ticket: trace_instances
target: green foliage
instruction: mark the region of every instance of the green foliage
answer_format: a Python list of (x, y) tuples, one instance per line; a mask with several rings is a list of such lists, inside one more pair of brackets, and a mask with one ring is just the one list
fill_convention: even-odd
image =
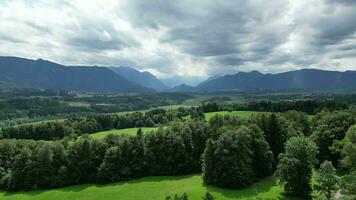
[(317, 161), (316, 157), (317, 153), (317, 148), (315, 144), (310, 139), (303, 136), (293, 137), (287, 141), (285, 149), (285, 153), (279, 156), (280, 160), (277, 169), (277, 173), (280, 179), (284, 186), (285, 193), (290, 194), (302, 196), (306, 196), (310, 195), (311, 191), (310, 181), (312, 176), (312, 170)]
[(353, 125), (347, 132), (343, 142), (343, 148), (341, 154), (343, 158), (342, 158), (341, 162), (344, 167), (351, 170), (356, 170), (356, 125)]
[[(289, 121), (279, 114), (273, 113), (269, 114), (262, 114), (256, 115), (252, 117), (251, 121), (259, 126), (259, 127), (264, 133), (266, 139), (273, 153), (274, 159), (276, 161), (279, 155), (284, 152), (284, 145), (286, 141), (290, 138), (301, 134), (302, 133), (295, 129)], [(294, 121), (294, 126), (298, 126), (298, 121)], [(275, 161), (274, 166), (277, 166)], [(288, 114), (292, 116), (292, 113)], [(288, 117), (291, 118), (293, 117)]]
[(205, 183), (208, 184), (232, 188), (240, 188), (248, 186), (259, 178), (263, 177), (271, 173), (272, 166), (272, 154), (267, 143), (264, 140), (262, 133), (257, 127), (249, 128), (245, 126), (242, 126), (237, 129), (233, 129), (221, 134), (217, 140), (208, 140), (203, 158), (203, 178)]
[[(340, 145), (339, 141), (343, 140), (346, 134), (351, 125), (355, 124), (355, 117), (351, 113), (344, 111), (336, 111), (334, 112), (322, 112), (315, 116), (313, 123), (313, 132), (311, 136), (312, 140), (318, 145), (319, 153), (318, 158), (320, 162), (327, 160), (332, 161), (333, 165), (337, 166), (340, 159), (341, 158), (339, 149), (343, 149), (340, 147), (336, 148), (336, 145)], [(334, 143), (334, 148), (332, 147)]]
[(314, 188), (318, 193), (318, 195), (321, 195), (326, 197), (326, 199), (331, 199), (334, 195), (337, 190), (339, 185), (338, 184), (339, 180), (337, 175), (336, 174), (336, 169), (335, 169), (330, 161), (325, 161), (320, 165), (320, 169), (319, 169), (315, 178), (315, 182)]
[(356, 197), (356, 170), (352, 172), (343, 176), (341, 181), (341, 185), (342, 191), (344, 194), (351, 195), (355, 195)]

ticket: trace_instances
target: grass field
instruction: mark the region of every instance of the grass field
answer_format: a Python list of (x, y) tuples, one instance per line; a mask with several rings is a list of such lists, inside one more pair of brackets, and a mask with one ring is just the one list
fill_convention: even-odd
[[(106, 136), (112, 134), (124, 134), (135, 135), (137, 131), (140, 128), (129, 128), (125, 129), (120, 129), (100, 132), (92, 134), (89, 135), (92, 137), (98, 139), (104, 138)], [(141, 128), (145, 134), (153, 130), (157, 129), (157, 127), (143, 127)]]
[(208, 187), (204, 186), (200, 175), (188, 175), (190, 176), (166, 177), (150, 177), (133, 180), (130, 181), (104, 185), (81, 185), (52, 190), (42, 191), (11, 193), (0, 192), (0, 200), (54, 200), (52, 199), (61, 200), (164, 200), (167, 195), (182, 194), (185, 192), (189, 195), (189, 200), (201, 200), (201, 197), (208, 191), (212, 193), (216, 198), (216, 200), (241, 200), (256, 199), (256, 197), (292, 200), (291, 198), (285, 198), (280, 194), (283, 190), (274, 177), (269, 177), (253, 185), (249, 188), (240, 190), (231, 190), (214, 187)]
[(221, 115), (232, 115), (237, 116), (243, 118), (248, 118), (252, 116), (254, 114), (262, 113), (263, 112), (253, 111), (230, 111), (232, 112), (226, 111), (220, 111), (216, 112), (211, 112), (205, 113), (205, 117), (208, 122), (210, 118), (218, 114)]

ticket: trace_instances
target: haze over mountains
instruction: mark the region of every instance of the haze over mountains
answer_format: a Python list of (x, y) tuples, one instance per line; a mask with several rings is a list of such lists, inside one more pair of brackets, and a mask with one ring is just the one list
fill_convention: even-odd
[(110, 67), (110, 69), (119, 75), (139, 85), (157, 90), (158, 91), (162, 91), (168, 89), (168, 87), (153, 75), (151, 73), (147, 72), (141, 72), (133, 68), (129, 67), (119, 66), (121, 67)]
[(356, 71), (348, 71), (344, 72), (332, 71), (326, 71), (314, 69), (305, 69), (275, 74), (264, 74), (257, 71), (247, 72), (241, 72), (232, 75), (216, 76), (210, 78), (194, 87), (184, 84), (177, 86), (173, 88), (169, 88), (153, 75), (147, 72), (141, 72), (135, 69), (128, 67), (113, 67), (81, 66), (66, 66), (40, 59), (34, 60), (15, 57), (0, 57), (0, 82), (4, 85), (15, 85), (19, 87), (30, 87), (42, 89), (69, 90), (76, 91), (106, 93), (109, 92), (122, 92), (135, 93), (159, 91), (172, 92), (204, 92), (227, 91), (281, 91), (296, 90), (319, 91), (345, 91), (356, 90)]

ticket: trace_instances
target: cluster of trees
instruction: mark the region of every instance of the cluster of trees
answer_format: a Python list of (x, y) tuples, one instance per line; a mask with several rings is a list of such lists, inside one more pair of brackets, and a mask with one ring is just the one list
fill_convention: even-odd
[[(258, 126), (247, 120), (243, 120), (237, 117), (226, 115), (228, 116), (215, 116), (207, 123), (203, 120), (192, 120), (171, 122), (167, 127), (161, 128), (149, 134), (143, 135), (142, 131), (138, 131), (137, 136), (122, 135), (118, 136), (111, 135), (102, 140), (97, 140), (84, 136), (74, 139), (66, 138), (61, 140), (46, 141), (4, 139), (0, 141), (0, 184), (2, 189), (13, 190), (23, 190), (51, 188), (83, 183), (105, 183), (125, 180), (150, 175), (180, 175), (203, 172), (205, 183), (227, 187), (244, 187), (266, 176), (270, 175), (273, 171), (273, 154), (265, 138), (264, 134)], [(109, 117), (95, 119), (102, 127), (110, 128), (113, 124)]]
[(273, 156), (268, 144), (265, 139), (262, 131), (255, 125), (245, 126), (243, 125), (239, 127), (224, 127), (222, 132), (216, 140), (208, 140), (203, 157), (203, 179), (206, 184), (211, 185), (215, 185), (230, 188), (242, 188), (247, 186), (264, 177), (271, 175), (273, 171), (272, 168)]
[(205, 122), (199, 121), (190, 121), (185, 123), (179, 122), (175, 122), (170, 126), (165, 128), (161, 128), (147, 135), (143, 135), (142, 131), (138, 131), (137, 136), (122, 135), (118, 136), (111, 135), (102, 140), (91, 139), (90, 137), (82, 136), (74, 140), (66, 139), (54, 141), (45, 141), (23, 140), (6, 139), (0, 140), (0, 188), (5, 189), (10, 191), (39, 189), (61, 187), (67, 185), (86, 183), (105, 183), (126, 180), (139, 177), (151, 175), (175, 175), (196, 173), (201, 171), (200, 159), (205, 147), (205, 142), (209, 136), (209, 130)]
[[(285, 152), (279, 155), (279, 162), (277, 168), (277, 174), (284, 185), (286, 194), (296, 195), (306, 197), (310, 196), (313, 192), (314, 197), (320, 199), (332, 199), (337, 191), (341, 188), (341, 192), (345, 195), (356, 195), (356, 174), (355, 170), (356, 162), (356, 129), (355, 125), (356, 115), (353, 110), (345, 111), (321, 112), (315, 116), (311, 124), (311, 133), (309, 137), (301, 136), (294, 137), (288, 140), (285, 146)], [(312, 172), (314, 168), (319, 168), (316, 173), (315, 180), (315, 185), (311, 185)], [(340, 180), (337, 175), (337, 172), (344, 174), (343, 178)]]

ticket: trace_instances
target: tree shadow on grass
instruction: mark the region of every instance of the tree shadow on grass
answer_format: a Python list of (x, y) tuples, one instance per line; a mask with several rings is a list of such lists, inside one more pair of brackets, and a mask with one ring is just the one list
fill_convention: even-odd
[(4, 193), (4, 196), (14, 196), (18, 195), (33, 196), (41, 195), (41, 194), (55, 190), (58, 192), (80, 192), (87, 189), (91, 187), (99, 188), (108, 187), (115, 187), (125, 185), (135, 184), (146, 183), (156, 183), (166, 181), (177, 181), (185, 179), (190, 178), (193, 176), (197, 176), (195, 173), (194, 175), (174, 176), (152, 176), (134, 179), (112, 183), (102, 184), (85, 184), (68, 186), (60, 188), (55, 188), (43, 190), (22, 191), (14, 192), (0, 191), (0, 193)]
[[(205, 187), (208, 192), (215, 193), (219, 194), (227, 198), (237, 199), (241, 198), (252, 199), (256, 199), (260, 197), (264, 199), (288, 200), (301, 200), (298, 198), (285, 196), (282, 194), (280, 192), (276, 187), (278, 187), (278, 183), (276, 178), (274, 176), (270, 176), (270, 177), (265, 178), (253, 184), (247, 188), (237, 189), (228, 189), (211, 186), (202, 185)], [(270, 192), (274, 196), (276, 197), (271, 198), (267, 198), (263, 196), (263, 193), (267, 193), (265, 192)]]
[[(74, 192), (81, 192), (87, 189), (92, 187), (97, 188), (118, 187), (126, 185), (137, 185), (144, 184), (149, 185), (154, 183), (174, 181), (181, 181), (189, 179), (199, 175), (195, 173), (194, 175), (174, 176), (153, 176), (135, 179), (113, 183), (107, 184), (87, 184), (70, 186), (62, 188), (46, 190), (42, 190), (25, 192), (5, 192), (4, 195), (9, 197), (18, 195), (31, 196), (35, 197), (48, 192), (55, 191), (59, 193)], [(258, 197), (263, 197), (263, 193), (268, 193), (274, 197), (274, 199), (283, 200), (297, 200), (297, 198), (291, 198), (283, 196), (278, 189), (278, 185), (277, 181), (275, 177), (271, 176), (259, 181), (247, 188), (243, 189), (228, 189), (211, 186), (202, 185), (205, 191), (211, 192), (227, 198), (236, 199), (242, 198), (251, 199), (255, 199)]]

